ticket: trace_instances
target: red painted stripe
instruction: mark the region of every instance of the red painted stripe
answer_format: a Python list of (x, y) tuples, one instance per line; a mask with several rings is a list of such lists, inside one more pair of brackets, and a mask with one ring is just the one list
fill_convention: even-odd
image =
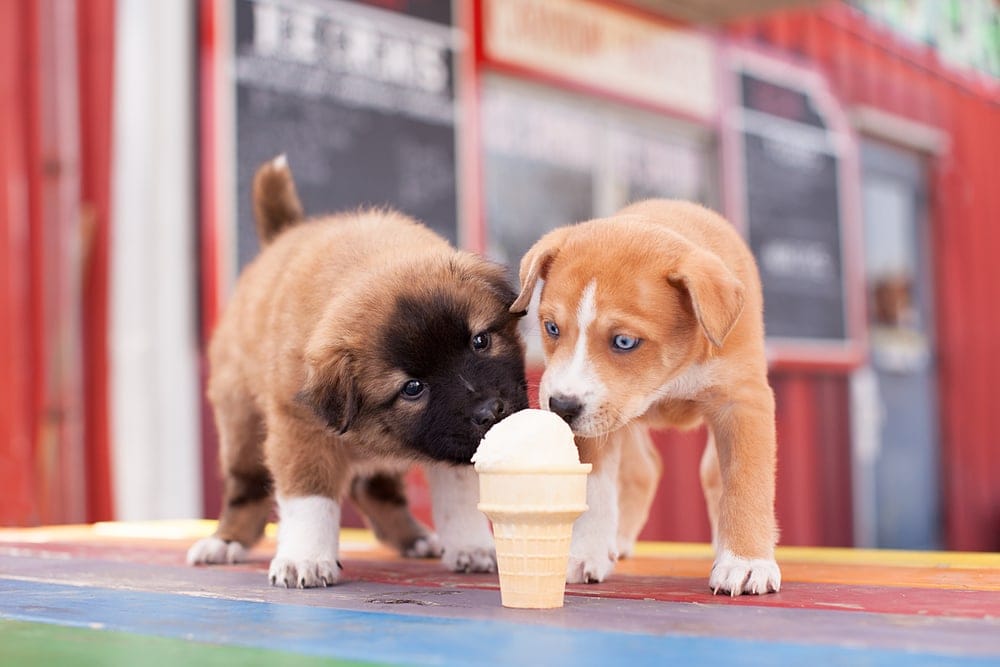
[[(959, 588), (883, 586), (786, 581), (778, 594), (732, 597), (710, 594), (706, 577), (693, 577), (614, 574), (605, 583), (594, 585), (567, 585), (567, 595), (628, 600), (649, 600), (709, 605), (802, 609), (961, 618), (1000, 618), (1000, 592)], [(359, 581), (399, 585), (408, 587), (498, 589), (496, 574), (469, 574), (449, 572), (436, 560), (405, 560), (385, 554), (355, 559), (344, 553), (343, 582)], [(167, 549), (168, 542), (147, 540), (127, 544), (72, 544), (62, 543), (24, 544), (8, 543), (0, 546), (0, 552), (15, 555), (31, 554), (37, 557), (90, 559), (105, 560), (100, 569), (105, 572), (116, 567), (114, 560), (169, 566), (182, 567), (184, 555), (175, 542)], [(269, 554), (259, 553), (253, 562), (226, 567), (227, 571), (258, 572), (262, 583), (266, 581)], [(661, 567), (670, 569), (670, 561), (664, 560)], [(643, 565), (656, 565), (649, 560)]]
[[(845, 611), (861, 611), (874, 613), (971, 618), (995, 618), (1000, 616), (1000, 592), (919, 588), (907, 588), (789, 582), (783, 584), (781, 593), (761, 596), (741, 596), (735, 599), (725, 595), (712, 595), (708, 588), (707, 579), (697, 578), (615, 575), (600, 585), (567, 585), (567, 594), (590, 597), (755, 607), (769, 607)], [(439, 563), (424, 563), (409, 561), (356, 561), (344, 559), (344, 579), (432, 587), (454, 587), (498, 589), (496, 575), (455, 574), (441, 571)], [(267, 568), (266, 562), (253, 567), (263, 574)]]

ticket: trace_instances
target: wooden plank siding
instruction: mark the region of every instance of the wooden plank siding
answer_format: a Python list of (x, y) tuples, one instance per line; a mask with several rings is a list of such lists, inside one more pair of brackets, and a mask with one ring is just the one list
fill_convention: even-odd
[[(848, 394), (847, 379), (842, 373), (785, 372), (772, 373), (771, 382), (777, 402), (778, 468), (776, 505), (782, 545), (848, 546), (852, 541)], [(709, 541), (711, 537), (698, 475), (698, 466), (705, 441), (704, 428), (687, 433), (663, 432), (657, 434), (655, 440), (664, 462), (664, 472), (649, 520), (640, 539), (697, 542)]]
[(0, 378), (0, 461), (0, 488), (4, 489), (0, 510), (0, 525), (13, 525), (38, 522), (39, 518), (36, 477), (33, 460), (35, 423), (33, 370), (38, 346), (31, 305), (32, 285), (30, 246), (28, 133), (31, 114), (29, 90), (30, 71), (27, 65), (29, 50), (29, 5), (21, 3), (0, 3), (0, 322)]
[(107, 384), (107, 328), (111, 105), (113, 61), (113, 0), (80, 0), (74, 3), (2, 3), (0, 10), (0, 319), (0, 456), (1, 524), (31, 525), (36, 523), (106, 519), (111, 517)]
[(87, 521), (111, 520), (113, 515), (110, 438), (109, 367), (109, 285), (111, 226), (111, 172), (113, 85), (115, 46), (115, 0), (80, 0), (77, 7), (77, 40), (80, 119), (80, 150), (81, 156), (80, 187), (83, 233), (81, 297), (82, 301), (83, 357), (84, 443), (86, 455)]

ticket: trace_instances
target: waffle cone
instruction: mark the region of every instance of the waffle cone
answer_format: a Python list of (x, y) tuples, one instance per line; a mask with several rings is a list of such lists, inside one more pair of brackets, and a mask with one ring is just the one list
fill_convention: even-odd
[(480, 472), (480, 508), (492, 522), (497, 555), (502, 606), (520, 608), (554, 608), (563, 606), (566, 573), (573, 523), (586, 509), (586, 482), (591, 466), (586, 464), (566, 468), (534, 471), (498, 471)]

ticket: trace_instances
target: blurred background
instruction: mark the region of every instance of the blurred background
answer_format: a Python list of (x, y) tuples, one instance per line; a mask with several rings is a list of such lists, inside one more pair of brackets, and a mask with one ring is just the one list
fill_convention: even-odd
[[(639, 197), (660, 196), (697, 200), (725, 214), (747, 238), (761, 266), (779, 439), (778, 512), (784, 544), (1000, 551), (1000, 295), (1000, 12), (994, 0), (365, 0), (5, 0), (0, 3), (0, 526), (216, 516), (220, 502), (216, 433), (203, 397), (206, 342), (239, 270), (256, 252), (247, 181), (258, 162), (286, 152), (309, 213), (388, 202), (421, 219), (461, 246), (514, 266), (531, 243), (551, 227), (608, 214)], [(644, 538), (701, 541), (710, 538), (696, 471), (705, 433), (658, 435), (666, 472)], [(411, 503), (429, 519), (423, 478), (414, 473)], [(530, 374), (540, 376), (541, 355), (530, 347)]]

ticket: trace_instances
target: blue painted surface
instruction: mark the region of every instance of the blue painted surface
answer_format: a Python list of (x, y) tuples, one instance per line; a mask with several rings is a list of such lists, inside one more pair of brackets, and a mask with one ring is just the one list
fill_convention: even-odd
[(1000, 656), (982, 657), (950, 655), (828, 645), (754, 641), (721, 638), (570, 629), (532, 624), (532, 612), (525, 612), (525, 623), (487, 622), (430, 616), (420, 616), (246, 601), (0, 579), (0, 618), (104, 629), (222, 644), (272, 649), (310, 655), (411, 665), (530, 665), (543, 664), (612, 665), (627, 660), (630, 666), (676, 664), (807, 665), (998, 665)]

